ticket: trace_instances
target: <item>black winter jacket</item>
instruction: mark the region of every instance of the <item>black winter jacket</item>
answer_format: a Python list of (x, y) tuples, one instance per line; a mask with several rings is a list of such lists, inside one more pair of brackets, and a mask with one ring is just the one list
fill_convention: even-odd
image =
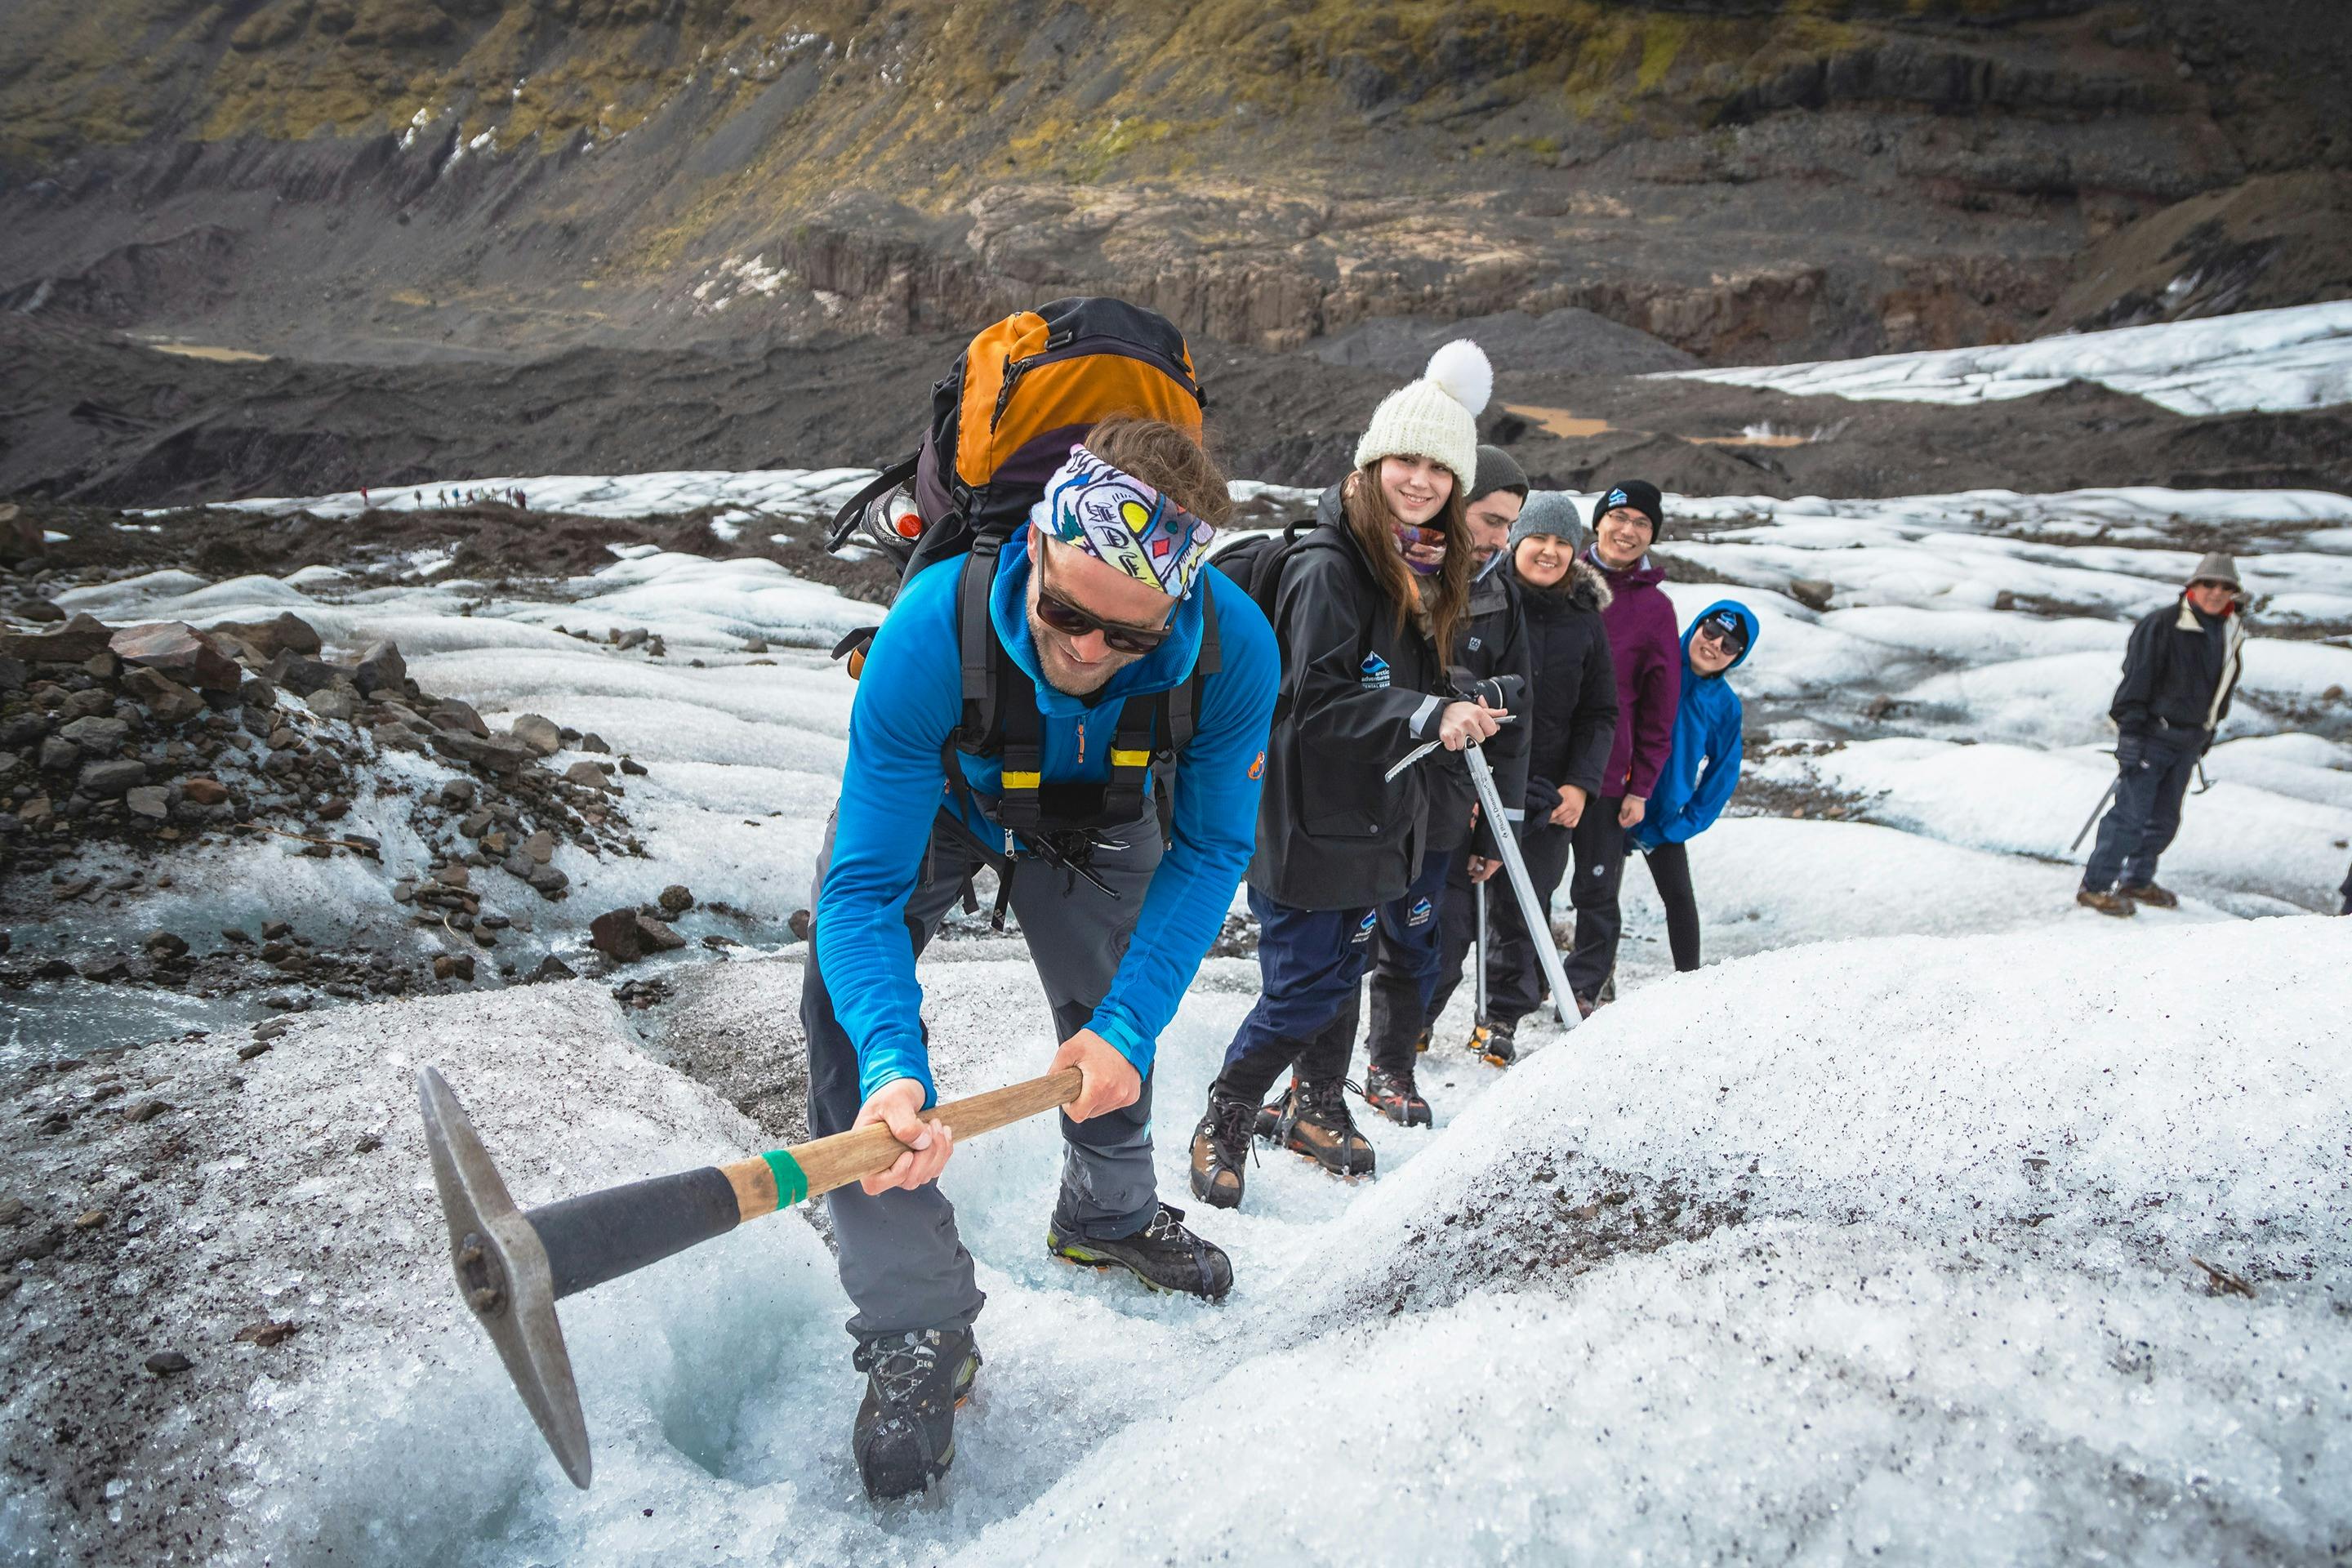
[[(1520, 803), (1526, 792), (1532, 729), (1528, 710), (1533, 696), (1534, 671), (1519, 588), (1504, 562), (1473, 583), (1451, 675), (1454, 691), (1469, 692), (1479, 680), (1508, 675), (1518, 675), (1526, 693), (1514, 707), (1514, 717), (1481, 747), (1515, 829), (1522, 820)], [(1497, 852), (1483, 821), (1474, 837), (1470, 820), (1477, 796), (1465, 760), (1458, 752), (1433, 753), (1417, 766), (1431, 768), (1428, 849), (1442, 852), (1470, 843), (1478, 853), (1491, 857)]]
[(1395, 613), (1352, 535), (1342, 525), (1321, 524), (1301, 535), (1284, 562), (1272, 622), (1283, 651), (1283, 703), (1268, 741), (1255, 857), (1247, 872), (1251, 887), (1280, 904), (1313, 910), (1373, 907), (1402, 895), (1423, 856), (1427, 833), (1428, 758), (1388, 782), (1382, 776), (1392, 763), (1437, 734), (1439, 716), (1451, 693), (1444, 668), (1411, 615), (1399, 633)]
[(1574, 561), (1570, 574), (1549, 587), (1537, 587), (1517, 577), (1515, 562), (1507, 564), (1525, 609), (1528, 647), (1534, 668), (1534, 720), (1526, 795), (1528, 820), (1538, 821), (1559, 805), (1561, 786), (1572, 785), (1599, 795), (1620, 716), (1612, 661), (1601, 614), (1612, 595), (1601, 574), (1580, 559)]
[(2126, 648), (2123, 678), (2111, 704), (2111, 715), (2122, 734), (2147, 735), (2174, 731), (2177, 739), (2200, 744), (2210, 743), (2212, 730), (2227, 716), (2238, 677), (2245, 629), (2241, 613), (2214, 618), (2198, 610), (2185, 599), (2150, 612), (2135, 626)]

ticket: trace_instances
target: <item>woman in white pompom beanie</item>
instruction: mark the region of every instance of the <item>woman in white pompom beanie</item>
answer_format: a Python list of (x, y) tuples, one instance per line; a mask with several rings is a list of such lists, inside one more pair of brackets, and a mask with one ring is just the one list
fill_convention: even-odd
[[(1464, 770), (1459, 750), (1494, 736), (1505, 713), (1457, 690), (1451, 668), (1475, 563), (1464, 514), (1477, 462), (1475, 417), (1488, 397), (1492, 373), (1476, 345), (1461, 340), (1439, 349), (1423, 377), (1384, 398), (1355, 451), (1356, 468), (1321, 498), (1317, 525), (1285, 548), (1271, 617), (1283, 652), (1285, 699), (1269, 737), (1247, 900), (1259, 927), (1260, 995), (1232, 1040), (1192, 1146), (1192, 1190), (1207, 1204), (1228, 1208), (1242, 1201), (1253, 1131), (1266, 1095), (1286, 1071), (1293, 1077), (1275, 1118), (1276, 1139), (1343, 1177), (1371, 1173), (1374, 1151), (1356, 1128), (1343, 1093), (1357, 1029), (1360, 985), (1377, 929), (1427, 951), (1417, 974), (1424, 1011), (1438, 966), (1435, 912), (1458, 835), (1433, 851), (1431, 814), (1470, 798), (1433, 775)], [(1430, 1120), (1407, 1072), (1397, 1076), (1400, 1108)], [(1431, 741), (1446, 749), (1391, 777), (1390, 764)]]

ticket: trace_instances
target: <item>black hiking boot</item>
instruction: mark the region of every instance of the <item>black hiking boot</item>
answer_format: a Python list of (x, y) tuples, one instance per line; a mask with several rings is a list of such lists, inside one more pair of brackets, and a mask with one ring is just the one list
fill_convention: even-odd
[(1257, 1108), (1249, 1100), (1228, 1096), (1212, 1086), (1207, 1110), (1196, 1128), (1191, 1148), (1191, 1186), (1194, 1195), (1213, 1206), (1231, 1209), (1242, 1200), (1253, 1117)]
[(1144, 1229), (1125, 1237), (1108, 1239), (1060, 1236), (1058, 1224), (1048, 1228), (1048, 1253), (1069, 1262), (1093, 1268), (1124, 1268), (1152, 1290), (1192, 1294), (1213, 1300), (1224, 1296), (1232, 1283), (1232, 1268), (1224, 1251), (1200, 1237), (1182, 1224), (1183, 1212), (1162, 1203)]
[(2179, 900), (2173, 892), (2151, 881), (2146, 884), (2119, 884), (2115, 890), (2118, 894), (2139, 904), (2162, 909), (2177, 909)]
[(928, 1330), (877, 1336), (860, 1342), (853, 1364), (867, 1373), (867, 1386), (855, 1422), (852, 1447), (868, 1497), (879, 1500), (917, 1493), (947, 1471), (954, 1458), (954, 1412), (969, 1398), (981, 1359), (970, 1330)]
[(1311, 1159), (1334, 1174), (1349, 1177), (1374, 1173), (1374, 1150), (1355, 1127), (1344, 1094), (1350, 1086), (1342, 1079), (1310, 1082), (1296, 1081), (1280, 1100), (1260, 1110), (1257, 1120), (1258, 1134)]
[(1515, 1035), (1517, 1020), (1496, 1020), (1474, 1033), (1472, 1047), (1487, 1064), (1507, 1068), (1517, 1060)]
[(1369, 1070), (1362, 1096), (1374, 1110), (1390, 1120), (1406, 1127), (1433, 1125), (1433, 1117), (1428, 1102), (1418, 1094), (1412, 1071), (1393, 1072), (1376, 1067)]

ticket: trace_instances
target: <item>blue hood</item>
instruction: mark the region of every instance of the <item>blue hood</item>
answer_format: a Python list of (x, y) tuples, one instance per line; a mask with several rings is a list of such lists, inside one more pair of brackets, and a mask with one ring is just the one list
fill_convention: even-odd
[[(1665, 843), (1682, 843), (1714, 824), (1736, 788), (1742, 762), (1743, 706), (1734, 687), (1720, 676), (1738, 667), (1755, 647), (1760, 629), (1754, 613), (1738, 601), (1717, 600), (1695, 618), (1682, 638), (1684, 666), (1671, 752), (1646, 805), (1644, 819), (1631, 832), (1633, 844), (1646, 851)], [(1748, 633), (1748, 647), (1717, 677), (1700, 677), (1689, 661), (1690, 640), (1705, 619), (1727, 609), (1740, 616)]]
[(1699, 626), (1720, 611), (1728, 610), (1734, 612), (1746, 626), (1748, 644), (1720, 675), (1736, 669), (1755, 648), (1760, 635), (1760, 623), (1748, 607), (1738, 601), (1722, 599), (1710, 605), (1696, 617), (1682, 637), (1685, 681), (1712, 678), (1699, 676), (1690, 662), (1689, 654), (1690, 644)]

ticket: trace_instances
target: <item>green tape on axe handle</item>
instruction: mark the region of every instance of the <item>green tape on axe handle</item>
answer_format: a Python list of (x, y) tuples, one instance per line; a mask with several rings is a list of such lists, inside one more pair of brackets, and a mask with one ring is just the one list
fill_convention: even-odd
[(771, 1169), (778, 1194), (777, 1207), (781, 1211), (804, 1200), (809, 1196), (809, 1184), (805, 1173), (793, 1154), (784, 1149), (764, 1152), (761, 1157)]

